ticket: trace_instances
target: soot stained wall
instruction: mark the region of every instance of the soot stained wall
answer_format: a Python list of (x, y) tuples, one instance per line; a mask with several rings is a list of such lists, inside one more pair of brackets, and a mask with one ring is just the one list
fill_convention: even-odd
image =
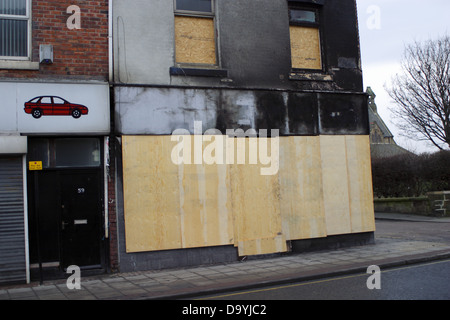
[[(288, 6), (294, 1), (282, 0), (260, 0), (216, 1), (215, 15), (217, 42), (218, 68), (203, 69), (175, 68), (174, 14), (173, 1), (156, 1), (130, 0), (125, 4), (119, 1), (114, 1), (114, 21), (120, 21), (115, 30), (115, 81), (123, 84), (234, 88), (247, 89), (265, 89), (363, 92), (356, 7), (355, 0), (295, 1), (306, 5), (314, 4), (320, 11), (320, 29), (322, 49), (323, 70), (299, 72), (291, 70), (290, 38)], [(134, 30), (148, 30), (143, 34)]]
[(281, 135), (316, 135), (323, 134), (368, 135), (369, 129), (367, 110), (367, 98), (366, 94), (348, 93), (288, 92), (270, 91), (216, 90), (169, 88), (132, 88), (124, 86), (116, 88), (116, 134), (135, 135), (145, 134), (156, 135), (170, 135), (175, 129), (186, 129), (194, 134), (194, 121), (201, 121), (203, 125), (202, 132), (208, 129), (215, 128), (225, 134), (226, 129), (254, 129), (258, 131), (262, 129), (279, 129)]

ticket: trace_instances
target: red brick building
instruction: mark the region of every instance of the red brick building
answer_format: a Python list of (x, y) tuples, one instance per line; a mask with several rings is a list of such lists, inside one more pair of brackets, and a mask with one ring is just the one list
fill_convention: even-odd
[[(3, 48), (3, 50), (15, 50), (17, 54), (7, 57), (2, 54), (2, 60), (9, 60), (15, 64), (6, 65), (6, 61), (2, 61), (0, 73), (2, 78), (24, 78), (74, 80), (91, 80), (108, 81), (108, 1), (67, 1), (62, 0), (38, 1), (21, 0), (16, 2), (22, 3), (27, 6), (23, 12), (27, 20), (18, 20), (30, 24), (26, 37), (30, 45), (21, 52), (16, 48)], [(39, 64), (40, 45), (52, 45), (54, 59), (52, 64)], [(1, 13), (2, 21), (14, 19), (8, 18), (8, 14)], [(3, 36), (3, 41), (8, 37), (11, 42), (12, 34)], [(72, 10), (72, 5), (77, 5), (80, 11)], [(2, 12), (13, 13), (11, 9), (5, 8)], [(69, 29), (68, 24), (72, 24), (73, 29)], [(25, 63), (17, 63), (21, 60)], [(80, 23), (79, 27), (76, 22)]]
[[(0, 283), (20, 282), (62, 274), (69, 265), (75, 264), (90, 272), (101, 272), (117, 266), (116, 249), (109, 246), (115, 243), (115, 209), (113, 171), (114, 161), (110, 161), (109, 150), (110, 121), (109, 60), (110, 45), (109, 28), (109, 1), (25, 0), (10, 1), (0, 0), (0, 95), (2, 99), (1, 109), (4, 116), (0, 123), (0, 249)], [(114, 254), (110, 259), (109, 252)]]

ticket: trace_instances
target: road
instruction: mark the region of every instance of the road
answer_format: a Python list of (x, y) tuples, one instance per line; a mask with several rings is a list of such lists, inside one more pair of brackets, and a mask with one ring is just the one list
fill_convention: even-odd
[[(450, 300), (450, 260), (438, 261), (384, 270), (379, 274), (380, 289), (369, 289), (367, 283), (372, 274), (363, 273), (331, 278), (320, 279), (312, 281), (275, 286), (243, 291), (226, 293), (210, 296), (199, 297), (195, 299), (208, 300), (249, 300), (253, 301), (284, 300)], [(376, 283), (371, 277), (369, 283)]]
[(388, 238), (408, 240), (431, 241), (450, 243), (450, 223), (426, 222), (403, 221), (389, 220), (376, 220), (376, 230), (375, 237)]
[[(316, 300), (351, 299), (367, 300), (450, 300), (450, 260), (431, 262), (426, 264), (406, 266), (401, 268), (380, 271), (381, 289), (368, 290), (367, 281), (371, 275), (366, 273), (352, 275), (335, 278), (326, 278), (308, 282), (277, 286), (245, 291), (228, 293), (207, 297), (198, 297), (208, 299), (233, 300)], [(383, 238), (450, 243), (450, 223), (444, 223), (386, 220), (376, 220), (377, 230), (375, 234), (376, 238)]]

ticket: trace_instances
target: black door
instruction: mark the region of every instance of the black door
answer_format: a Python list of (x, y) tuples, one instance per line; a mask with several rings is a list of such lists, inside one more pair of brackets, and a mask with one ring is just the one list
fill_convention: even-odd
[(60, 277), (67, 267), (71, 265), (77, 265), (83, 270), (92, 269), (96, 272), (102, 272), (106, 266), (106, 252), (103, 229), (103, 213), (102, 202), (103, 194), (102, 145), (99, 137), (76, 138), (72, 137), (42, 138), (29, 138), (28, 147), (28, 161), (33, 162), (40, 161), (43, 169), (35, 171), (30, 167), (28, 171), (28, 186), (30, 257), (32, 275), (38, 267), (41, 277), (43, 272), (50, 277)]
[[(46, 269), (46, 276), (51, 276), (52, 272), (57, 272), (56, 268), (64, 273), (66, 268), (71, 265), (76, 265), (83, 269), (95, 269), (104, 268), (104, 256), (102, 244), (102, 237), (103, 233), (101, 197), (102, 192), (101, 181), (101, 171), (97, 169), (65, 169), (34, 172), (29, 174), (29, 204), (30, 256), (31, 264), (35, 265), (41, 262)], [(57, 278), (59, 273), (54, 273)]]
[(84, 170), (76, 171), (72, 170), (69, 172), (60, 172), (59, 177), (60, 181), (61, 213), (61, 265), (64, 269), (71, 265), (76, 265), (80, 267), (101, 268), (101, 239), (102, 231), (101, 224), (100, 181), (100, 173), (96, 170), (88, 171)]
[(47, 265), (59, 266), (60, 254), (60, 216), (59, 193), (59, 183), (57, 171), (35, 171), (28, 174), (28, 181), (29, 219), (30, 259), (32, 264), (37, 264), (39, 261)]

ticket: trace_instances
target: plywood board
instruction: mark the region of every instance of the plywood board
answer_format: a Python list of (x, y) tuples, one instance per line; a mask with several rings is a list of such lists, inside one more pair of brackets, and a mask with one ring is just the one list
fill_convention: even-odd
[(133, 136), (124, 136), (122, 140), (123, 150), (123, 168), (124, 202), (126, 248), (128, 252), (134, 252), (180, 248), (182, 247), (180, 230), (181, 226), (179, 211), (178, 167), (170, 161), (171, 147), (164, 139)]
[[(226, 245), (233, 244), (233, 225), (229, 197), (229, 175), (227, 166), (199, 164), (195, 165), (176, 165), (172, 162), (171, 155), (174, 145), (168, 136), (143, 137), (139, 136), (123, 136), (124, 197), (125, 228), (127, 252), (135, 252)], [(191, 141), (189, 145), (193, 145), (193, 136), (186, 136)]]
[[(229, 168), (225, 165), (210, 165), (204, 164), (180, 165), (179, 169), (180, 211), (181, 217), (181, 232), (183, 248), (225, 245), (233, 244), (233, 225), (230, 207), (230, 183)], [(194, 145), (193, 137), (186, 136), (191, 139), (191, 145)], [(224, 139), (224, 136), (217, 136), (216, 139)]]
[[(324, 237), (334, 235), (375, 231), (372, 194), (369, 140), (367, 136), (279, 137), (280, 159), (278, 174), (263, 176), (260, 169), (268, 166), (260, 163), (250, 164), (250, 141), (266, 143), (271, 153), (269, 139), (214, 137), (223, 140), (222, 146), (233, 145), (235, 163), (223, 164), (174, 164), (172, 157), (176, 142), (171, 140), (171, 136), (122, 136), (126, 252), (136, 252), (227, 245), (234, 245), (242, 256), (288, 251), (285, 241)], [(194, 136), (185, 136), (186, 147), (194, 149)], [(238, 155), (245, 155), (243, 164), (238, 164)], [(186, 157), (189, 161), (195, 157)]]
[(347, 160), (349, 187), (349, 200), (350, 204), (352, 233), (371, 232), (375, 230), (373, 191), (371, 165), (370, 148), (370, 141), (368, 136), (346, 136), (347, 156)]
[(295, 240), (317, 238), (326, 236), (325, 214), (323, 203), (322, 173), (321, 168), (320, 141), (320, 137), (285, 137), (281, 140), (280, 163), (279, 179), (280, 187), (280, 207), (282, 218), (283, 228), (283, 232), (287, 240)]
[(259, 255), (285, 252), (289, 249), (287, 249), (286, 239), (284, 235), (280, 235), (273, 238), (259, 238), (254, 240), (238, 241), (238, 248), (239, 256)]
[(318, 70), (322, 69), (320, 37), (319, 28), (296, 26), (290, 26), (291, 57), (292, 63), (292, 68), (307, 69), (314, 69)]
[[(234, 226), (235, 244), (239, 250), (239, 255), (245, 255), (258, 254), (269, 251), (277, 247), (276, 243), (282, 234), (282, 226), (280, 209), (278, 175), (272, 175), (265, 176), (261, 174), (261, 168), (266, 166), (259, 164), (254, 165), (242, 164), (235, 164), (231, 166), (232, 179), (231, 184), (232, 205)], [(245, 148), (245, 154), (249, 154), (249, 139), (245, 138), (239, 138), (234, 140), (244, 141), (247, 143), (236, 143), (237, 152), (244, 155), (244, 152), (237, 148)], [(260, 138), (258, 142), (265, 143), (271, 153), (269, 139)], [(280, 250), (287, 251), (285, 243)]]
[(215, 33), (214, 20), (211, 18), (204, 18), (181, 16), (175, 16), (175, 37), (176, 59), (177, 63), (203, 64), (216, 65), (216, 50)]
[(320, 142), (322, 173), (322, 177), (324, 201), (324, 206), (326, 223), (327, 235), (338, 235), (351, 233), (351, 225), (349, 199), (349, 185), (347, 169), (346, 141), (345, 136), (320, 136)]

